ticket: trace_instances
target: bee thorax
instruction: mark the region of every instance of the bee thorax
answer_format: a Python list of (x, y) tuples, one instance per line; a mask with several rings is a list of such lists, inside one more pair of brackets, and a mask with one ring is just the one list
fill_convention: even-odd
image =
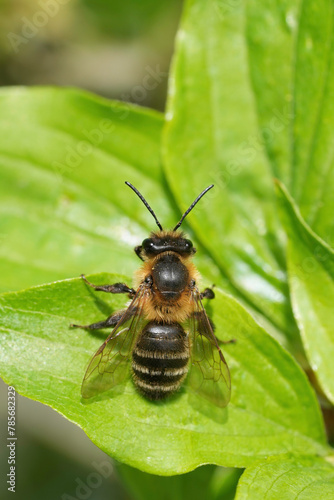
[(178, 255), (174, 254), (164, 253), (155, 264), (152, 270), (153, 280), (157, 289), (158, 289), (161, 295), (167, 300), (176, 300), (187, 285), (189, 274), (186, 266), (181, 261)]
[(137, 342), (133, 351), (132, 364), (133, 380), (140, 392), (150, 399), (155, 400), (161, 400), (178, 390), (188, 371), (190, 353), (189, 342), (188, 338), (182, 327), (177, 323), (168, 324), (151, 321), (144, 329)]

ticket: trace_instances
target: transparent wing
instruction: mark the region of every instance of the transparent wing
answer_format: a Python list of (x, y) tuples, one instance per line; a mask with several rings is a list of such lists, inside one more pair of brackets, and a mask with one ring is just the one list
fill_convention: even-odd
[(143, 326), (144, 319), (143, 312), (145, 303), (150, 293), (145, 285), (141, 285), (130, 305), (109, 336), (93, 356), (90, 361), (83, 380), (81, 390), (83, 398), (89, 398), (106, 391), (123, 382), (129, 374), (129, 360), (135, 340)]
[(194, 312), (189, 321), (189, 328), (191, 343), (192, 343), (191, 366), (187, 380), (188, 386), (202, 397), (220, 407), (225, 407), (228, 403), (230, 399), (231, 386), (229, 370), (208, 317), (202, 303), (198, 289), (196, 287), (192, 293), (192, 298), (194, 302)]

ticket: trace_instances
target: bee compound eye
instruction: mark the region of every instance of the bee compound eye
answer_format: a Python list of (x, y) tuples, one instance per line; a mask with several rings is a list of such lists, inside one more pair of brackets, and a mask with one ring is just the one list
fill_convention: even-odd
[(145, 239), (144, 239), (142, 243), (142, 247), (143, 247), (145, 251), (148, 251), (153, 248), (154, 244), (152, 240), (153, 239), (147, 238)]
[(193, 244), (190, 240), (186, 239), (185, 241), (185, 245), (186, 249), (191, 249), (193, 246)]

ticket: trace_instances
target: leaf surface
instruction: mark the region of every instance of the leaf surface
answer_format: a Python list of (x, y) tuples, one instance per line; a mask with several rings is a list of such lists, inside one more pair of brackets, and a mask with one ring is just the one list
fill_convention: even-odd
[(305, 220), (322, 238), (333, 246), (334, 238), (333, 234), (334, 220), (332, 216), (334, 208), (333, 194), (334, 184), (334, 149), (332, 135), (334, 124), (334, 6), (332, 0), (321, 0), (317, 3), (298, 0), (276, 2), (272, 0), (252, 0), (246, 3), (246, 33), (248, 45), (249, 66), (251, 81), (255, 99), (262, 141), (274, 175), (285, 184), (298, 205)]
[[(34, 288), (21, 292), (3, 294), (0, 298), (0, 329), (1, 337), (0, 364), (1, 376), (21, 394), (51, 406), (81, 427), (100, 448), (118, 460), (148, 472), (166, 475), (187, 472), (202, 464), (213, 463), (224, 466), (246, 467), (257, 459), (288, 452), (301, 453), (326, 453), (324, 430), (317, 401), (305, 375), (291, 357), (252, 318), (232, 297), (217, 291), (217, 298), (206, 307), (215, 324), (218, 338), (227, 340), (233, 338), (237, 340), (236, 344), (224, 345), (224, 353), (231, 370), (232, 386), (232, 401), (224, 410), (216, 407), (183, 388), (175, 397), (161, 404), (150, 403), (137, 393), (130, 378), (125, 383), (104, 394), (86, 401), (81, 398), (80, 387), (86, 366), (90, 358), (105, 338), (103, 332), (93, 333), (68, 328), (70, 323), (87, 324), (101, 319), (124, 305), (124, 298), (93, 292), (81, 279), (72, 279)], [(123, 281), (124, 277), (104, 274), (89, 277), (91, 281), (99, 284)]]
[(237, 490), (236, 500), (256, 500), (263, 498), (270, 500), (290, 500), (294, 499), (303, 500), (317, 499), (318, 500), (327, 500), (333, 496), (334, 482), (334, 467), (321, 458), (315, 457), (288, 457), (278, 458), (270, 458), (266, 461), (255, 465), (247, 469), (243, 474), (239, 482)]
[(128, 180), (138, 187), (145, 195), (167, 227), (176, 221), (180, 213), (174, 210), (164, 185), (160, 162), (160, 139), (162, 119), (160, 114), (125, 104), (106, 101), (83, 92), (66, 89), (2, 89), (0, 93), (0, 132), (1, 136), (0, 151), (1, 178), (0, 187), (0, 286), (2, 290), (19, 289), (49, 281), (71, 277), (85, 273), (110, 270), (132, 274), (138, 261), (132, 251), (155, 225), (151, 216), (136, 196), (123, 182)]
[(185, 199), (185, 193), (193, 199), (209, 184), (214, 183), (215, 187), (196, 207), (196, 218), (189, 217), (188, 221), (200, 240), (234, 288), (236, 295), (292, 339), (295, 333), (294, 323), (289, 301), (282, 244), (274, 203), (273, 183), (263, 147), (258, 147), (257, 142), (259, 136), (256, 109), (248, 76), (247, 46), (244, 34), (243, 5), (235, 3), (230, 9), (223, 1), (211, 0), (205, 2), (190, 0), (186, 5), (178, 37), (170, 84), (170, 90), (163, 141), (167, 177), (179, 205), (185, 209), (189, 201)]
[(313, 232), (303, 219), (293, 200), (283, 186), (279, 185), (279, 194), (283, 212), (284, 221), (289, 240), (287, 256), (288, 260), (289, 278), (293, 308), (298, 323), (309, 362), (319, 381), (322, 388), (329, 399), (334, 403), (334, 368), (333, 364), (334, 352), (334, 251), (317, 235)]

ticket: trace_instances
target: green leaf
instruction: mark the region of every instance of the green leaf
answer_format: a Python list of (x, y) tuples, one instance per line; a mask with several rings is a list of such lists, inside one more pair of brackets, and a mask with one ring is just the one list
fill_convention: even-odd
[[(217, 297), (207, 308), (215, 324), (218, 338), (227, 340), (234, 337), (238, 342), (224, 346), (224, 353), (231, 370), (232, 388), (232, 402), (224, 409), (218, 408), (188, 392), (185, 385), (178, 395), (162, 404), (155, 404), (138, 395), (131, 380), (107, 393), (86, 401), (81, 399), (80, 388), (85, 368), (90, 358), (105, 338), (103, 334), (70, 329), (69, 323), (85, 324), (102, 319), (124, 304), (124, 298), (94, 292), (79, 278), (33, 288), (22, 292), (3, 294), (0, 298), (0, 375), (21, 394), (51, 406), (81, 427), (100, 448), (118, 460), (147, 472), (168, 475), (186, 472), (208, 462), (224, 466), (245, 467), (259, 459), (288, 452), (308, 454), (325, 454), (327, 450), (322, 420), (316, 399), (305, 375), (289, 354), (253, 320), (251, 316), (231, 297), (217, 290)], [(102, 274), (89, 277), (93, 283), (110, 283), (125, 279), (120, 276)]]
[(182, 475), (178, 475), (170, 477), (164, 477), (148, 474), (127, 466), (121, 465), (117, 471), (132, 497), (136, 500), (146, 500), (150, 498), (156, 498), (158, 491), (160, 500), (182, 500), (186, 498), (190, 498), (194, 500), (203, 500), (203, 491), (207, 492), (206, 499), (213, 500), (213, 498), (208, 491), (208, 486), (215, 470), (215, 466), (208, 466), (202, 467), (190, 473)]
[(301, 216), (291, 197), (283, 186), (278, 183), (278, 192), (282, 207), (284, 221), (289, 240), (287, 255), (291, 296), (294, 311), (301, 333), (307, 356), (311, 366), (328, 398), (334, 403), (334, 368), (333, 364), (334, 352), (334, 251), (310, 229)]
[(71, 277), (84, 273), (105, 271), (110, 269), (132, 274), (137, 264), (133, 250), (154, 226), (153, 218), (123, 181), (128, 180), (140, 188), (166, 225), (172, 225), (180, 216), (172, 207), (169, 195), (165, 188), (160, 163), (160, 138), (162, 123), (162, 115), (125, 104), (106, 101), (83, 92), (66, 89), (21, 89), (2, 89), (0, 93), (0, 162), (1, 166), (0, 183), (0, 286), (2, 290), (19, 289), (49, 281)]
[(279, 458), (270, 458), (264, 462), (255, 465), (247, 469), (243, 474), (239, 482), (237, 491), (236, 500), (257, 500), (263, 498), (270, 500), (291, 500), (292, 498), (300, 500), (309, 500), (313, 499), (322, 500), (327, 500), (333, 496), (334, 482), (334, 467), (321, 458), (313, 457), (298, 457), (288, 456)]
[(301, 6), (298, 38), (296, 48), (295, 90), (294, 103), (295, 115), (293, 129), (294, 142), (291, 168), (293, 173), (292, 182), (292, 195), (296, 200), (306, 221), (323, 237), (329, 236), (328, 231), (334, 228), (332, 215), (334, 206), (332, 196), (334, 185), (333, 165), (334, 153), (332, 135), (334, 123), (334, 54), (333, 50), (334, 36), (334, 6), (332, 0), (321, 0), (315, 3), (311, 2), (302, 2)]
[(131, 495), (136, 500), (145, 500), (156, 497), (159, 491), (159, 499), (164, 500), (182, 500), (186, 499), (199, 500), (203, 500), (203, 497), (208, 500), (234, 500), (238, 480), (241, 474), (240, 469), (229, 469), (207, 465), (207, 466), (201, 467), (187, 474), (178, 475), (166, 478), (161, 476), (151, 475), (125, 465), (119, 464), (117, 468), (117, 472)]
[(197, 207), (196, 217), (189, 217), (189, 223), (204, 246), (234, 287), (234, 293), (247, 304), (267, 318), (272, 324), (293, 338), (296, 330), (289, 302), (282, 245), (274, 203), (274, 195), (271, 175), (263, 149), (257, 145), (258, 127), (253, 95), (249, 84), (247, 62), (247, 48), (244, 34), (243, 5), (235, 2), (230, 9), (224, 2), (213, 0), (206, 1), (190, 0), (186, 4), (182, 24), (178, 35), (170, 85), (170, 91), (164, 135), (164, 156), (168, 180), (178, 203), (185, 209), (188, 202), (188, 192), (194, 197), (211, 182), (216, 186)]
[(238, 481), (244, 469), (228, 469), (220, 467), (216, 467), (215, 471), (210, 482), (210, 492), (215, 500), (234, 500), (236, 492)]
[(276, 2), (272, 0), (251, 0), (247, 2), (246, 15), (246, 28), (248, 45), (250, 75), (257, 107), (260, 128), (269, 161), (275, 176), (285, 184), (300, 207), (303, 217), (320, 236), (333, 245), (334, 220), (332, 216), (334, 208), (333, 194), (334, 184), (334, 152), (332, 134), (334, 123), (334, 6), (332, 0), (321, 0), (317, 2), (310, 2), (297, 0)]
[[(127, 179), (140, 189), (155, 210), (164, 227), (173, 227), (181, 215), (166, 184), (160, 162), (160, 138), (163, 121), (160, 114), (125, 104), (107, 101), (80, 91), (65, 89), (11, 89), (0, 90), (0, 129), (2, 140), (0, 144), (0, 290), (4, 291), (24, 288), (44, 282), (71, 277), (85, 273), (113, 270), (130, 274), (137, 268), (138, 260), (134, 257), (133, 248), (141, 242), (155, 226), (153, 218), (130, 189), (123, 184)], [(219, 270), (210, 257), (201, 251), (196, 258), (196, 264), (209, 281), (230, 288), (223, 280)], [(13, 112), (16, 108), (21, 110), (13, 120)], [(192, 235), (197, 246), (196, 236)]]
[(257, 112), (259, 128), (258, 147), (264, 147), (274, 176), (283, 181), (287, 186), (291, 186), (291, 146), (290, 142), (293, 117), (292, 93), (293, 89), (292, 83), (295, 75), (295, 40), (298, 27), (298, 17), (301, 1), (295, 0), (276, 2), (272, 0), (250, 0), (246, 3), (246, 34), (248, 53), (249, 70)]

